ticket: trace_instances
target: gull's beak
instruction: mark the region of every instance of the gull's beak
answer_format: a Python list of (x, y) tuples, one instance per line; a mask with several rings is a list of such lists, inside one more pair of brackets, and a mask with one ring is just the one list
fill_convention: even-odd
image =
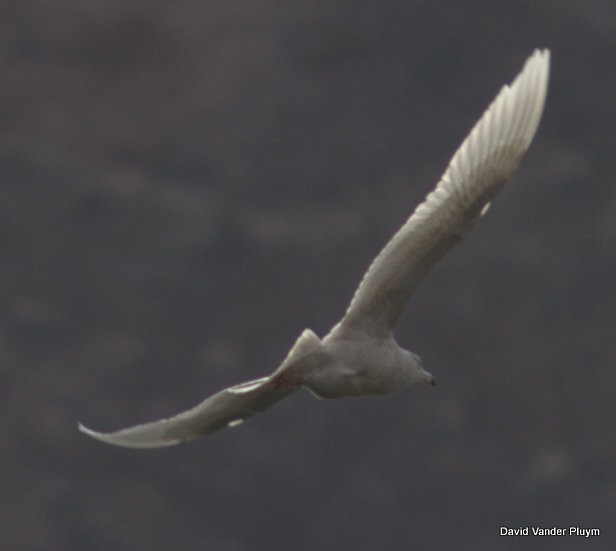
[(420, 366), (420, 372), (422, 377), (421, 382), (424, 382), (432, 386), (436, 386), (436, 381), (433, 375), (426, 370), (424, 368)]

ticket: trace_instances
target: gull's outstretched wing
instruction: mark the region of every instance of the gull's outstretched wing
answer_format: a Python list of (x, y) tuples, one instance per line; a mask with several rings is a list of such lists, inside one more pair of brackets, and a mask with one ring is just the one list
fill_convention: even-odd
[(313, 332), (307, 329), (301, 334), (280, 366), (269, 376), (227, 388), (209, 397), (195, 407), (170, 418), (138, 425), (110, 433), (99, 433), (79, 424), (79, 431), (108, 444), (134, 448), (153, 448), (169, 446), (192, 440), (198, 437), (226, 427), (233, 427), (242, 423), (244, 419), (267, 409), (301, 387), (303, 373), (323, 361), (321, 342)]
[(426, 274), (468, 231), (487, 209), (491, 200), (500, 190), (514, 171), (536, 132), (543, 111), (548, 85), (550, 55), (548, 50), (536, 50), (526, 62), (522, 70), (512, 84), (503, 88), (456, 152), (439, 183), (375, 259), (364, 276), (344, 317), (336, 327), (336, 331), (361, 331), (376, 337), (386, 337), (390, 335), (410, 295)]
[(295, 390), (295, 388), (281, 387), (276, 384), (275, 376), (255, 380), (225, 389), (211, 396), (195, 407), (170, 418), (138, 425), (110, 433), (98, 433), (79, 424), (79, 431), (108, 444), (134, 448), (151, 448), (169, 446), (194, 439), (200, 436), (229, 426), (233, 427), (241, 423), (244, 419), (268, 408)]

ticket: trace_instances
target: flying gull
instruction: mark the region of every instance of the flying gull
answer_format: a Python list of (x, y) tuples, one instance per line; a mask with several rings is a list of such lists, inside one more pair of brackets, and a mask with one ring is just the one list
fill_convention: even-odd
[(225, 389), (209, 397), (195, 407), (168, 419), (143, 424), (109, 433), (96, 432), (80, 424), (78, 429), (92, 437), (109, 444), (135, 448), (150, 448), (174, 445), (226, 427), (234, 427), (257, 412), (263, 411), (300, 388), (306, 389), (318, 398), (335, 398), (386, 394), (416, 383), (436, 384), (434, 377), (424, 369), (418, 355), (399, 347), (392, 333), (408, 299), (426, 274), (453, 246), (457, 244), (486, 212), (492, 200), (513, 173), (535, 134), (543, 111), (548, 85), (550, 54), (548, 50), (536, 50), (529, 58), (512, 84), (504, 86), (456, 152), (437, 186), (417, 208), (371, 264), (355, 293), (345, 315), (322, 340), (309, 329), (304, 330), (280, 366), (270, 375)]

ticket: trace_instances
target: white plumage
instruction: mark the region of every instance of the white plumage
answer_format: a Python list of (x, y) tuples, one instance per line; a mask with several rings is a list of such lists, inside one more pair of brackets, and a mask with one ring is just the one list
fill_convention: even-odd
[(306, 388), (318, 397), (331, 398), (389, 393), (416, 382), (434, 383), (434, 379), (422, 366), (418, 356), (399, 347), (393, 336), (393, 329), (413, 291), (427, 273), (470, 229), (487, 210), (491, 201), (514, 171), (534, 136), (543, 112), (548, 86), (550, 55), (548, 50), (535, 50), (511, 85), (504, 86), (454, 155), (440, 181), (375, 259), (364, 276), (343, 318), (321, 341), (310, 329), (303, 332), (279, 368), (269, 376), (223, 390), (211, 396), (194, 408), (169, 419), (139, 425), (111, 433), (99, 433), (79, 425), (81, 431), (106, 443), (130, 447), (158, 447), (176, 444), (225, 427), (238, 425), (246, 418), (269, 407), (299, 388)]

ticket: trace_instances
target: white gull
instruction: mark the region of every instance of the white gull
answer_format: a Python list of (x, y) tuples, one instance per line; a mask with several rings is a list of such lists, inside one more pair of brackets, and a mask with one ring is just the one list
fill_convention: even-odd
[(280, 366), (271, 375), (222, 390), (191, 409), (170, 418), (135, 426), (109, 433), (100, 433), (79, 425), (82, 432), (105, 443), (136, 448), (150, 448), (174, 445), (223, 428), (236, 426), (248, 417), (267, 408), (302, 387), (321, 399), (386, 394), (420, 382), (435, 385), (434, 377), (424, 369), (417, 355), (400, 347), (394, 338), (393, 330), (411, 294), (428, 272), (453, 246), (457, 244), (486, 212), (492, 200), (513, 173), (535, 134), (543, 111), (548, 85), (550, 54), (548, 50), (536, 50), (529, 58), (512, 84), (504, 86), (456, 152), (438, 184), (374, 260), (363, 278), (344, 316), (322, 340), (310, 330), (304, 330)]

